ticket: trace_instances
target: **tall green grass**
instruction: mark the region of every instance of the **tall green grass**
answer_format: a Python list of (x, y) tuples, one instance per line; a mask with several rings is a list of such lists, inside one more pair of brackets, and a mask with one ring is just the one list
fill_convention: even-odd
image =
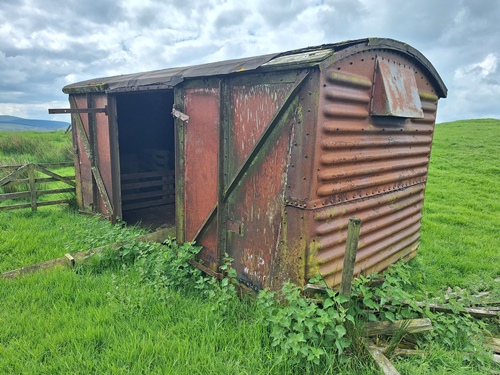
[(41, 163), (52, 163), (72, 161), (73, 157), (71, 133), (66, 133), (63, 131), (54, 131), (50, 132), (0, 132), (0, 165), (18, 165), (32, 162)]

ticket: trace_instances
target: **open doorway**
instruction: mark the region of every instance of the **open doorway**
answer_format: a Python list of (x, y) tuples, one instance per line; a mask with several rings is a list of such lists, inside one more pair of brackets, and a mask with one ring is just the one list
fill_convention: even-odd
[(153, 229), (161, 227), (175, 227), (175, 160), (174, 121), (170, 111), (173, 105), (173, 90), (161, 90), (163, 91), (126, 93), (116, 96), (120, 167), (122, 219), (129, 224), (138, 224)]

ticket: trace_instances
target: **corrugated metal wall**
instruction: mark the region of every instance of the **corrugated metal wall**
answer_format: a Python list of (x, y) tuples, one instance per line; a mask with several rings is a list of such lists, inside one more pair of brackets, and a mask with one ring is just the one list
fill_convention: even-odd
[(350, 216), (360, 217), (363, 221), (355, 270), (356, 274), (382, 270), (399, 258), (413, 255), (418, 245), (422, 207), (438, 99), (426, 77), (405, 57), (387, 52), (381, 52), (385, 57), (414, 71), (424, 114), (424, 119), (407, 119), (370, 116), (370, 109), (375, 63), (375, 52), (355, 54), (334, 64), (323, 72), (317, 133), (318, 146), (315, 162), (316, 177), (311, 205), (317, 209), (311, 216), (311, 260), (308, 266), (309, 278), (319, 271), (331, 286), (340, 284), (347, 229), (347, 223)]

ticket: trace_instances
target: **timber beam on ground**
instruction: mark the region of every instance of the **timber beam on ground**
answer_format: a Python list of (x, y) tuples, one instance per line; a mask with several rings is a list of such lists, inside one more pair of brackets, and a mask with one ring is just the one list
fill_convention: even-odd
[[(110, 248), (117, 248), (124, 244), (123, 242), (103, 246), (88, 250), (71, 254), (66, 254), (65, 256), (28, 266), (6, 272), (0, 274), (0, 278), (12, 279), (41, 270), (47, 270), (62, 266), (74, 266), (75, 264), (84, 260), (93, 254), (98, 253)], [(172, 234), (171, 228), (167, 228), (137, 237), (136, 240), (140, 242), (158, 242), (160, 243), (166, 240), (168, 236)]]

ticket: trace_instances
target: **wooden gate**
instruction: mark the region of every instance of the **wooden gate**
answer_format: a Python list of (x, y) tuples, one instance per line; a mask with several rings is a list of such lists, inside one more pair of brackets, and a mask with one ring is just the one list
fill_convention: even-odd
[[(60, 167), (73, 167), (73, 162), (66, 163), (38, 164), (32, 163), (20, 166), (6, 166), (0, 167), (1, 170), (9, 172), (8, 174), (0, 179), (0, 187), (5, 189), (10, 187), (24, 185), (28, 186), (27, 190), (0, 194), (0, 202), (10, 200), (24, 200), (29, 199), (31, 203), (25, 203), (0, 206), (0, 211), (27, 208), (31, 207), (32, 211), (36, 211), (38, 207), (59, 204), (70, 203), (73, 199), (60, 199), (45, 201), (39, 201), (38, 197), (44, 195), (50, 195), (75, 192), (75, 176), (62, 176), (51, 171), (47, 168)], [(44, 189), (36, 184), (55, 182), (57, 181), (61, 182), (69, 186), (64, 188)]]

